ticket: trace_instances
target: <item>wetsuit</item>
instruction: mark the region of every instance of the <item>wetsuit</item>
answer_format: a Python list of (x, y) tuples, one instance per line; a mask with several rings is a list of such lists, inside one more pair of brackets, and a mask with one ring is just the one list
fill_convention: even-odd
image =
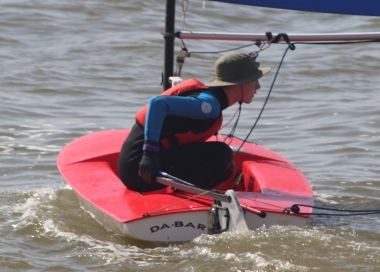
[(137, 121), (123, 145), (119, 156), (118, 167), (119, 176), (124, 184), (130, 189), (142, 192), (159, 189), (166, 186), (157, 183), (151, 184), (144, 181), (138, 174), (139, 166), (143, 153), (144, 142), (158, 142), (159, 150), (158, 157), (161, 166), (161, 170), (199, 186), (211, 188), (229, 178), (233, 171), (232, 154), (230, 147), (222, 142), (204, 142), (208, 138), (220, 128), (222, 110), (228, 107), (228, 99), (222, 88), (196, 89), (198, 81), (188, 81), (182, 83), (186, 90), (178, 87), (180, 91), (171, 93), (171, 96), (157, 96), (150, 99), (148, 106), (137, 113), (136, 117)]

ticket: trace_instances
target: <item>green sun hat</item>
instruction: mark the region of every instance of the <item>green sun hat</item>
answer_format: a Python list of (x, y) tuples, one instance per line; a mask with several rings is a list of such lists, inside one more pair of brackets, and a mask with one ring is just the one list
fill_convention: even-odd
[(215, 79), (205, 85), (212, 87), (223, 86), (228, 86), (248, 83), (253, 82), (257, 80), (269, 72), (272, 68), (258, 68), (258, 66), (250, 56), (242, 53), (233, 52), (225, 55), (219, 58), (215, 63)]

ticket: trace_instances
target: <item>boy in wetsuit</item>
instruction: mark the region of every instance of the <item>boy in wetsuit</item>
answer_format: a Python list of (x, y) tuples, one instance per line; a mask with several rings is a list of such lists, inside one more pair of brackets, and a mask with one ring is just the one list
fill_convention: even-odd
[(222, 123), (222, 111), (237, 102), (250, 104), (260, 86), (258, 79), (270, 71), (270, 68), (260, 68), (250, 56), (242, 53), (229, 53), (218, 59), (215, 64), (216, 71), (215, 79), (208, 84), (204, 84), (194, 79), (184, 81), (169, 89), (158, 96), (151, 98), (148, 104), (136, 114), (136, 122), (121, 149), (118, 164), (119, 177), (129, 189), (141, 192), (151, 191), (163, 188), (166, 186), (155, 182), (158, 170), (161, 170), (195, 185), (205, 188), (212, 188), (230, 178), (234, 170), (233, 155), (231, 148), (223, 142), (206, 142), (206, 140), (217, 133)]

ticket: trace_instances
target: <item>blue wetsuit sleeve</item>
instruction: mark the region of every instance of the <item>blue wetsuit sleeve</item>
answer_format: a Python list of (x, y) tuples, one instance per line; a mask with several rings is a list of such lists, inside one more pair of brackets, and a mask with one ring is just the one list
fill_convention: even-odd
[(144, 132), (146, 141), (154, 141), (158, 143), (161, 132), (162, 126), (166, 117), (170, 115), (174, 116), (194, 118), (196, 119), (217, 118), (220, 114), (221, 106), (218, 100), (209, 90), (203, 91), (196, 97), (184, 96), (160, 96), (152, 97), (149, 102)]

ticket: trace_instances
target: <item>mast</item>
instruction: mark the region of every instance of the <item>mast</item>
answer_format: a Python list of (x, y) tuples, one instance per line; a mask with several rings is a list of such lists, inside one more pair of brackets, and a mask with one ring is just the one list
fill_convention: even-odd
[(175, 0), (166, 0), (166, 8), (165, 29), (165, 33), (164, 37), (165, 41), (164, 58), (164, 69), (162, 81), (163, 89), (166, 90), (171, 87), (169, 80), (168, 82), (169, 77), (173, 75), (174, 50), (174, 43), (175, 35), (174, 37), (175, 23)]

